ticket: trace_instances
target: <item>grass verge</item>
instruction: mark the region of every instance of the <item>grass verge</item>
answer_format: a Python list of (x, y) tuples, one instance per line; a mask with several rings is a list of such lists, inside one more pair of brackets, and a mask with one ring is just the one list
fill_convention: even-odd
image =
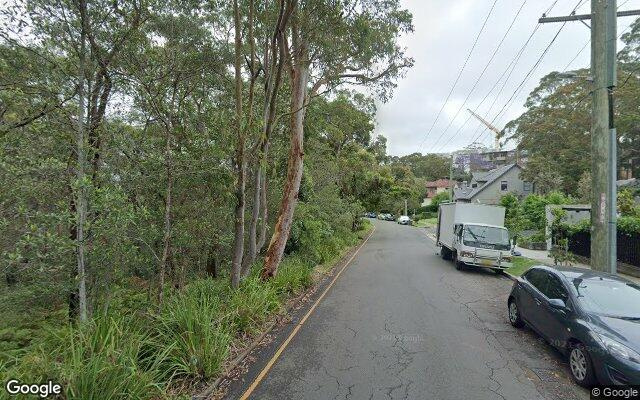
[(417, 221), (415, 225), (415, 226), (427, 228), (429, 227), (433, 227), (437, 225), (437, 218), (429, 218), (425, 219), (422, 219)]
[(524, 257), (513, 257), (512, 262), (512, 267), (506, 269), (506, 272), (512, 275), (516, 276), (520, 276), (529, 269), (532, 265), (539, 265), (540, 263), (534, 260)]
[[(275, 279), (265, 282), (260, 280), (258, 267), (235, 291), (230, 288), (228, 277), (194, 279), (180, 291), (168, 292), (165, 302), (159, 307), (131, 287), (122, 295), (136, 301), (123, 301), (103, 315), (98, 315), (85, 324), (50, 327), (42, 337), (14, 356), (0, 359), (0, 381), (5, 382), (11, 378), (26, 382), (44, 382), (50, 379), (63, 385), (64, 399), (163, 399), (189, 393), (220, 376), (225, 365), (238, 354), (237, 349), (244, 347), (269, 326), (274, 317), (283, 312), (287, 303), (313, 285), (316, 273), (327, 273), (352, 248), (368, 235), (373, 226), (367, 221), (359, 232), (333, 235), (332, 241), (319, 243), (325, 261), (321, 265), (304, 254), (291, 253), (284, 258)], [(8, 395), (3, 388), (0, 392), (0, 400)]]

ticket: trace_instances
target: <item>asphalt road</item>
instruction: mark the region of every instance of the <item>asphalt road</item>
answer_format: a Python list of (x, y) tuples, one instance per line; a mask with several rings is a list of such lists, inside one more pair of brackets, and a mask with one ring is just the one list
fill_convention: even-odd
[[(258, 399), (556, 399), (588, 399), (588, 392), (571, 383), (562, 356), (528, 330), (517, 330), (508, 324), (505, 304), (512, 282), (505, 276), (482, 270), (457, 271), (451, 262), (441, 260), (434, 242), (428, 238), (424, 229), (398, 225), (392, 222), (374, 221), (376, 231), (320, 303), (253, 391), (251, 398)], [(239, 398), (274, 354), (271, 348), (265, 350), (254, 367), (228, 393), (229, 398)]]

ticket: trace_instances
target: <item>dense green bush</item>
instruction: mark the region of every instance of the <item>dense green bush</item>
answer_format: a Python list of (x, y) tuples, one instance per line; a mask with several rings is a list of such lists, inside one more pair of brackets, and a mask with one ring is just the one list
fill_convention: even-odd
[(417, 221), (425, 219), (430, 219), (437, 218), (437, 212), (432, 212), (428, 211), (430, 212), (422, 212), (415, 215), (415, 221)]
[(159, 368), (167, 353), (167, 348), (150, 351), (152, 341), (148, 331), (136, 316), (113, 316), (109, 315), (96, 318), (79, 327), (69, 327), (52, 332), (11, 368), (0, 370), (0, 377), (4, 381), (10, 377), (26, 382), (42, 382), (49, 379), (62, 384), (65, 399), (151, 399), (161, 394), (160, 387), (164, 381), (164, 372)]
[(311, 268), (308, 264), (303, 262), (301, 258), (296, 256), (292, 256), (282, 262), (277, 275), (273, 279), (271, 282), (279, 296), (285, 296), (291, 294), (296, 294), (312, 285)]
[(506, 214), (505, 223), (507, 227), (515, 233), (525, 230), (544, 230), (546, 223), (546, 215), (545, 206), (552, 205), (568, 204), (572, 202), (571, 198), (559, 192), (553, 192), (546, 195), (530, 194), (521, 201), (513, 194), (509, 194), (502, 197), (500, 204), (506, 208)]
[[(300, 233), (301, 250), (285, 257), (276, 276), (269, 282), (260, 281), (258, 268), (233, 291), (226, 276), (216, 280), (208, 278), (195, 279), (178, 292), (168, 291), (165, 302), (159, 309), (155, 309), (145, 293), (138, 290), (118, 289), (118, 294), (108, 308), (84, 325), (57, 327), (46, 332), (34, 343), (0, 359), (0, 380), (5, 381), (10, 377), (30, 382), (42, 382), (49, 379), (62, 383), (67, 399), (150, 399), (161, 398), (169, 388), (180, 382), (200, 381), (216, 376), (220, 371), (234, 339), (253, 333), (269, 318), (280, 311), (288, 296), (296, 294), (312, 285), (312, 270), (319, 260), (335, 259), (347, 245), (355, 244), (359, 235), (346, 228), (333, 230), (334, 235), (324, 236), (326, 232), (321, 233), (322, 241), (313, 242), (314, 235), (330, 226), (327, 222), (321, 226), (307, 221), (307, 226)], [(313, 254), (301, 254), (302, 250)]]
[(223, 294), (230, 292), (227, 288), (215, 284), (211, 279), (203, 279), (187, 286), (183, 292), (169, 299), (153, 319), (153, 333), (152, 352), (166, 352), (166, 356), (162, 361), (162, 369), (165, 373), (165, 379), (169, 380), (190, 378), (205, 379), (219, 372), (222, 363), (227, 355), (229, 344), (232, 339), (231, 325), (227, 322), (234, 319), (226, 308), (223, 301)]

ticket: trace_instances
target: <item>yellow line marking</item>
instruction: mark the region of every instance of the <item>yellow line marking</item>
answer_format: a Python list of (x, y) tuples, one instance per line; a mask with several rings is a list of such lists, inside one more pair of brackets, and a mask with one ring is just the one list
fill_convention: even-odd
[(250, 386), (243, 394), (240, 398), (242, 400), (248, 399), (249, 397), (261, 382), (294, 337), (308, 318), (313, 312), (320, 302), (325, 296), (342, 273), (350, 264), (363, 246), (364, 246), (375, 231), (376, 227), (375, 226), (371, 232), (350, 258), (339, 272), (338, 272), (313, 305), (296, 326), (287, 338), (278, 349), (276, 352)]

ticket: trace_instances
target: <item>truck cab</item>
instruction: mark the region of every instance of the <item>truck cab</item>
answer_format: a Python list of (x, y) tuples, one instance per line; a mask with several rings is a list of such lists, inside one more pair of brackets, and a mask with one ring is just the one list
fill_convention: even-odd
[(501, 270), (511, 267), (511, 246), (508, 230), (504, 227), (485, 224), (473, 223), (468, 224), (460, 223), (454, 225), (454, 233), (453, 254), (454, 260), (458, 263)]

